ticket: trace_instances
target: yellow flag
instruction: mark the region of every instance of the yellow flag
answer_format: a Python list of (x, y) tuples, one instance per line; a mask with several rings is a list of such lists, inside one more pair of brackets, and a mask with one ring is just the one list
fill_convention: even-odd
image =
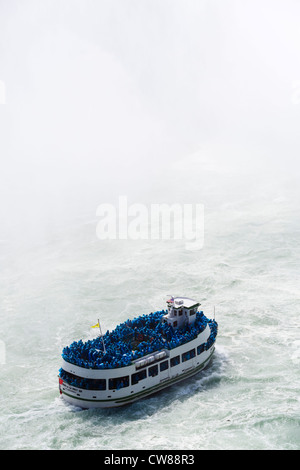
[(99, 323), (98, 323), (95, 325), (91, 326), (91, 328), (99, 328)]

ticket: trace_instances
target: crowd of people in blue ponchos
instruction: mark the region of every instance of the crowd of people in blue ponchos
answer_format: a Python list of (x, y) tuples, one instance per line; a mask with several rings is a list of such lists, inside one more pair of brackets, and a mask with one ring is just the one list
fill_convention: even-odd
[(171, 326), (161, 320), (166, 311), (158, 311), (147, 315), (143, 315), (118, 325), (112, 332), (107, 331), (103, 337), (105, 348), (105, 353), (103, 346), (102, 338), (98, 337), (94, 339), (84, 342), (80, 340), (71, 344), (63, 349), (62, 356), (66, 361), (84, 368), (102, 369), (122, 367), (130, 365), (132, 361), (151, 353), (163, 349), (172, 349), (180, 345), (188, 342), (197, 337), (198, 334), (203, 331), (209, 322), (211, 333), (206, 345), (205, 349), (211, 346), (215, 340), (217, 332), (217, 323), (213, 320), (209, 320), (204, 316), (203, 312), (197, 312), (195, 321), (193, 325), (187, 325), (183, 328), (174, 330)]

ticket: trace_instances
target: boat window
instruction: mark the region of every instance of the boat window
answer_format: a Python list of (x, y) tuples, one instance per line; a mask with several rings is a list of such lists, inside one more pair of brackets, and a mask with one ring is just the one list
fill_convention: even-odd
[(104, 379), (83, 379), (84, 383), (83, 382), (83, 387), (79, 387), (82, 388), (87, 388), (93, 390), (106, 390), (106, 380)]
[(180, 362), (180, 357), (179, 355), (175, 357), (170, 359), (170, 366), (173, 367), (179, 364)]
[(129, 376), (122, 376), (124, 377), (110, 378), (109, 381), (109, 388), (110, 390), (114, 389), (118, 390), (122, 388), (130, 386), (129, 385)]
[(191, 316), (195, 314), (195, 310), (193, 308), (190, 312), (190, 316)]
[(161, 372), (167, 369), (168, 369), (168, 360), (165, 361), (160, 363), (160, 370)]
[(64, 380), (70, 385), (74, 386), (81, 389), (94, 390), (105, 390), (106, 388), (106, 379), (93, 379), (83, 378), (70, 373), (65, 371), (66, 370), (61, 369), (60, 373), (60, 377)]
[(157, 375), (158, 375), (158, 365), (154, 365), (156, 366), (149, 367), (149, 377), (153, 377)]
[(191, 359), (195, 357), (195, 349), (193, 349), (191, 350), (186, 352), (182, 354), (182, 362), (184, 362)]
[(144, 369), (134, 374), (132, 374), (131, 379), (131, 381), (132, 385), (136, 384), (141, 380), (145, 379), (146, 377), (146, 369)]
[(182, 316), (182, 312), (183, 313), (181, 308), (179, 311), (179, 316)]
[(203, 353), (205, 349), (205, 345), (204, 343), (200, 345), (197, 347), (197, 353), (198, 355), (202, 353), (202, 351)]
[(177, 321), (174, 321), (173, 323), (173, 327), (177, 327)]

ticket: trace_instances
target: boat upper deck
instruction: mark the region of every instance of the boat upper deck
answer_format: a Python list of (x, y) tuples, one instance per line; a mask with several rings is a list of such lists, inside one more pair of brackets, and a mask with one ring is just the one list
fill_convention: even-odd
[[(159, 351), (163, 349), (172, 349), (188, 342), (196, 338), (206, 327), (209, 323), (211, 331), (210, 341), (214, 341), (217, 333), (217, 323), (213, 320), (206, 318), (202, 311), (195, 313), (195, 320), (192, 325), (187, 324), (181, 328), (175, 329), (164, 320), (168, 311), (161, 310), (156, 312), (130, 319), (120, 324), (113, 330), (104, 334), (103, 339), (100, 337), (84, 342), (80, 340), (71, 344), (63, 349), (62, 357), (66, 361), (81, 367), (93, 369), (105, 369), (122, 367), (130, 365), (134, 361), (148, 354)], [(103, 341), (105, 346), (105, 352), (103, 346)]]

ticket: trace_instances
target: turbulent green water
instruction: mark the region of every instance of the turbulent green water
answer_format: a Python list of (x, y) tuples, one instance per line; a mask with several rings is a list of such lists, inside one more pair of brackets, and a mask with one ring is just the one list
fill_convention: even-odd
[[(98, 240), (95, 233), (96, 220), (81, 220), (58, 232), (56, 236), (26, 249), (3, 242), (1, 270), (1, 334), (5, 347), (5, 362), (2, 354), (0, 420), (1, 426), (0, 448), (21, 449), (230, 449), (298, 449), (300, 441), (299, 412), (299, 222), (292, 204), (252, 200), (236, 203), (219, 212), (207, 210), (204, 248), (194, 252), (186, 250), (181, 240)], [(134, 316), (162, 308), (169, 293), (194, 297), (199, 300), (205, 313), (212, 317), (215, 304), (219, 331), (214, 359), (210, 367), (195, 377), (160, 393), (124, 408), (112, 410), (80, 410), (67, 405), (59, 396), (57, 378), (62, 347), (76, 339), (88, 339), (97, 333), (89, 328), (100, 316), (103, 329), (112, 329), (116, 324)]]

